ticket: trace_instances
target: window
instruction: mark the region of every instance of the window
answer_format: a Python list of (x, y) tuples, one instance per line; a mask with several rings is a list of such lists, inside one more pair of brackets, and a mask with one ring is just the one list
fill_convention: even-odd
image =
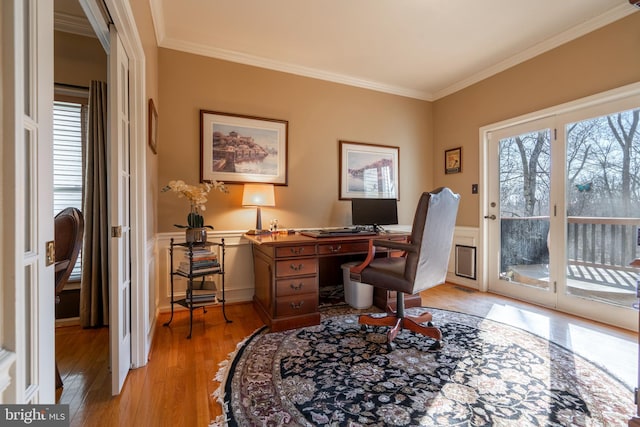
[[(54, 101), (53, 128), (53, 169), (54, 173), (53, 180), (53, 194), (54, 216), (67, 207), (74, 207), (82, 210), (83, 182), (83, 149), (86, 136), (86, 124), (87, 110), (86, 99), (82, 102)], [(70, 277), (71, 281), (79, 281), (81, 277), (81, 253)]]

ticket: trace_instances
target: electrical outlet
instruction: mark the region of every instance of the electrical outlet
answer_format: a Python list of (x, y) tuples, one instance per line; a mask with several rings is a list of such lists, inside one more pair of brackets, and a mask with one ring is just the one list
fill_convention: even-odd
[(478, 194), (478, 184), (472, 184), (472, 194)]

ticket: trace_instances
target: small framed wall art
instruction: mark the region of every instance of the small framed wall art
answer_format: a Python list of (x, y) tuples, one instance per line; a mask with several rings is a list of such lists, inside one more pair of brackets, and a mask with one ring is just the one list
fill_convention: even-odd
[(157, 155), (158, 123), (158, 114), (152, 98), (150, 98), (148, 104), (148, 143), (153, 153)]
[(399, 199), (399, 147), (343, 141), (339, 141), (340, 155), (339, 200), (346, 200), (354, 198), (392, 198)]
[(287, 151), (288, 121), (210, 111), (200, 110), (201, 136), (201, 182), (208, 181), (222, 181), (226, 183), (266, 183), (278, 185), (287, 185)]
[(461, 147), (450, 149), (445, 151), (445, 174), (452, 174), (461, 172), (461, 165), (462, 161), (461, 152)]

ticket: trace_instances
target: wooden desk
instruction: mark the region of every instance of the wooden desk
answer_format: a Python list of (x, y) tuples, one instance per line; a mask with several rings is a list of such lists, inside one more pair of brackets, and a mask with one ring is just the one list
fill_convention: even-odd
[[(368, 251), (369, 239), (387, 239), (405, 241), (408, 233), (387, 233), (366, 236), (348, 235), (317, 238), (305, 236), (297, 233), (285, 235), (244, 235), (252, 244), (255, 281), (254, 305), (262, 319), (273, 331), (278, 331), (319, 324), (320, 316), (318, 309), (319, 297), (319, 286), (342, 284), (342, 272), (340, 265), (345, 262), (364, 259)], [(385, 309), (387, 305), (395, 306), (395, 294), (376, 288), (374, 292), (374, 304), (379, 307)], [(408, 297), (405, 302), (407, 306), (420, 305), (420, 295)]]

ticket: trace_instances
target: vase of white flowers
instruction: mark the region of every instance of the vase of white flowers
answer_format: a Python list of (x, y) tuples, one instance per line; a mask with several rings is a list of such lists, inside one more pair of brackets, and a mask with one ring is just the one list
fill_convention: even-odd
[(206, 204), (208, 200), (208, 193), (213, 189), (221, 192), (228, 193), (228, 190), (224, 183), (216, 181), (212, 183), (206, 182), (199, 185), (192, 185), (186, 184), (180, 180), (175, 181), (170, 181), (168, 185), (162, 188), (162, 192), (172, 191), (178, 193), (178, 198), (187, 198), (190, 204), (190, 210), (187, 216), (187, 225), (173, 224), (177, 227), (186, 229), (185, 236), (187, 243), (202, 244), (207, 241), (207, 229), (213, 230), (213, 226), (204, 224), (204, 216), (200, 213), (206, 209)]

